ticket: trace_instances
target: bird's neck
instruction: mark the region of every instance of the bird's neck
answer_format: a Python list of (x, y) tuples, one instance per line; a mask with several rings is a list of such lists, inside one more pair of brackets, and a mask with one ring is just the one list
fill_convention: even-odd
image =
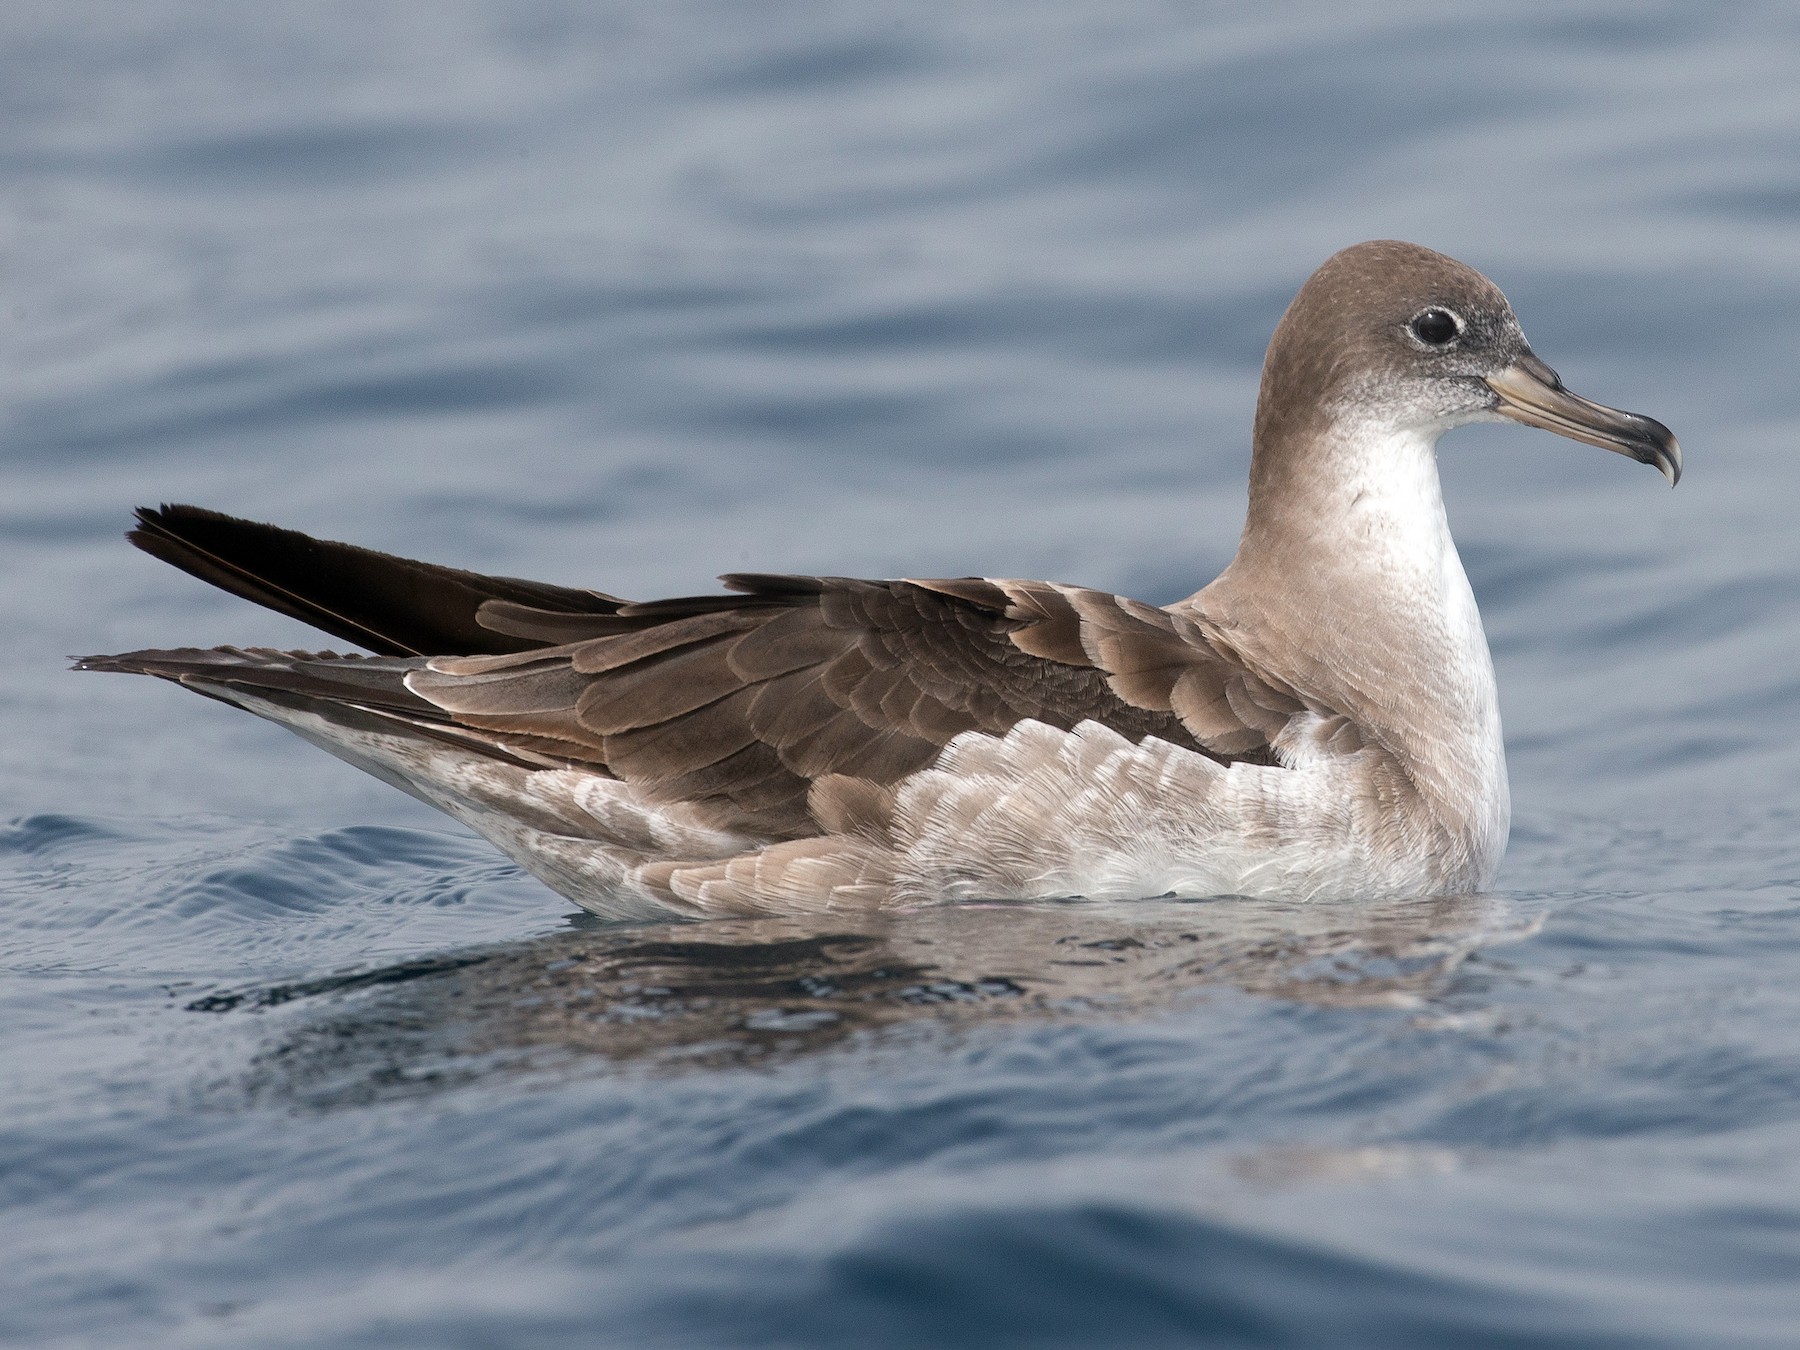
[(1190, 601), (1246, 656), (1355, 722), (1395, 755), (1443, 825), (1482, 848), (1495, 831), (1503, 843), (1508, 809), (1504, 757), (1491, 658), (1472, 592), (1447, 525), (1435, 455), (1438, 429), (1396, 430), (1366, 426), (1325, 426), (1303, 444), (1259, 445), (1246, 526), (1237, 556), (1220, 578)]
[(1325, 576), (1351, 578), (1360, 586), (1415, 588), (1423, 578), (1435, 578), (1447, 568), (1461, 578), (1461, 565), (1448, 529), (1436, 459), (1437, 429), (1396, 429), (1356, 424), (1326, 427), (1282, 453), (1260, 447), (1254, 458), (1246, 525), (1233, 566), (1288, 571), (1300, 557), (1325, 567)]

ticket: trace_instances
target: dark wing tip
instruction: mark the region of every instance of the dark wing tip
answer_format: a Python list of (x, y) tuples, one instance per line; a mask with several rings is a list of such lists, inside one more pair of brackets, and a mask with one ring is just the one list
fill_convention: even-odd
[(199, 664), (243, 664), (243, 653), (237, 649), (221, 647), (210, 649), (189, 648), (173, 649), (153, 649), (111, 654), (99, 654), (70, 658), (73, 670), (158, 675), (168, 678), (176, 678), (180, 670), (187, 670)]
[(186, 504), (164, 502), (155, 507), (140, 506), (133, 509), (133, 515), (138, 525), (126, 535), (135, 541), (144, 532), (163, 532), (172, 533), (175, 523), (182, 520), (196, 520), (240, 523), (234, 518), (217, 511)]
[(498, 599), (542, 609), (608, 615), (619, 609), (618, 601), (586, 591), (504, 577), (492, 577), (392, 555), (190, 505), (166, 503), (136, 508), (136, 525), (126, 536), (136, 548), (203, 581), (344, 640), (385, 655), (507, 653), (545, 644), (491, 630), (479, 621), (482, 603)]

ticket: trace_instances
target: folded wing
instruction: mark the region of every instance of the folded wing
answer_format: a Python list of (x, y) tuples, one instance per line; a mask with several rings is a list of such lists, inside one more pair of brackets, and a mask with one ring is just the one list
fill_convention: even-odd
[(721, 828), (773, 840), (803, 838), (932, 763), (952, 738), (971, 732), (1000, 736), (1028, 719), (1062, 730), (1097, 721), (1135, 742), (1151, 736), (1226, 762), (1276, 763), (1273, 741), (1303, 706), (1290, 689), (1249, 667), (1198, 619), (1101, 592), (1041, 582), (979, 579), (885, 581), (743, 574), (723, 578), (731, 593), (648, 603), (435, 567), (181, 507), (145, 514), (137, 543), (200, 577), (400, 660), (252, 653), (150, 652), (90, 660), (94, 668), (137, 670), (197, 686), (264, 687), (281, 698), (415, 726), (420, 735), (478, 745), (513, 763), (584, 767), (627, 782), (648, 798), (696, 805)]

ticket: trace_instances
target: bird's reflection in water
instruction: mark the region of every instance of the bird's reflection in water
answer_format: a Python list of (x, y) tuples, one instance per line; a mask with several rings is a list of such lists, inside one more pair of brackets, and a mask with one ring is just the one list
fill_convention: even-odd
[(561, 1052), (663, 1068), (769, 1064), (906, 1023), (966, 1024), (997, 1019), (1088, 1020), (1148, 1014), (1179, 999), (1222, 988), (1317, 1005), (1406, 1007), (1427, 1001), (1470, 953), (1532, 932), (1535, 923), (1513, 902), (1476, 896), (1385, 903), (1288, 905), (1234, 900), (952, 907), (876, 915), (731, 920), (646, 927), (587, 926), (508, 947), (196, 1000), (195, 1010), (224, 1011), (334, 994), (319, 1016), (303, 1016), (258, 1064), (265, 1087), (317, 1101), (422, 1090)]

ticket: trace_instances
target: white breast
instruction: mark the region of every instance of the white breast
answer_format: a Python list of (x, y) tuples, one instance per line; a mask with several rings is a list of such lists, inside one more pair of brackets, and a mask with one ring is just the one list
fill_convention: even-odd
[(895, 814), (895, 898), (902, 900), (1059, 897), (1127, 899), (1171, 893), (1184, 896), (1248, 895), (1297, 899), (1410, 895), (1443, 891), (1446, 879), (1427, 828), (1396, 829), (1395, 804), (1380, 775), (1393, 769), (1373, 747), (1347, 756), (1320, 755), (1290, 768), (1218, 763), (1204, 755), (1151, 738), (1135, 745), (1107, 727), (1087, 722), (1068, 732), (1025, 721), (999, 739), (970, 732), (952, 743), (937, 765), (902, 784)]
[[(1467, 854), (1467, 885), (1489, 884), (1505, 847), (1510, 821), (1510, 802), (1494, 668), (1478, 607), (1449, 528), (1436, 461), (1436, 443), (1444, 427), (1347, 435), (1336, 460), (1347, 481), (1338, 499), (1347, 503), (1342, 519), (1322, 523), (1329, 536), (1358, 545), (1358, 566), (1366, 570), (1364, 603), (1380, 612), (1382, 623), (1369, 626), (1370, 637), (1388, 649), (1369, 655), (1386, 663), (1392, 704), (1390, 731), (1409, 768)], [(1339, 659), (1353, 664), (1357, 657), (1353, 642), (1344, 644)]]

